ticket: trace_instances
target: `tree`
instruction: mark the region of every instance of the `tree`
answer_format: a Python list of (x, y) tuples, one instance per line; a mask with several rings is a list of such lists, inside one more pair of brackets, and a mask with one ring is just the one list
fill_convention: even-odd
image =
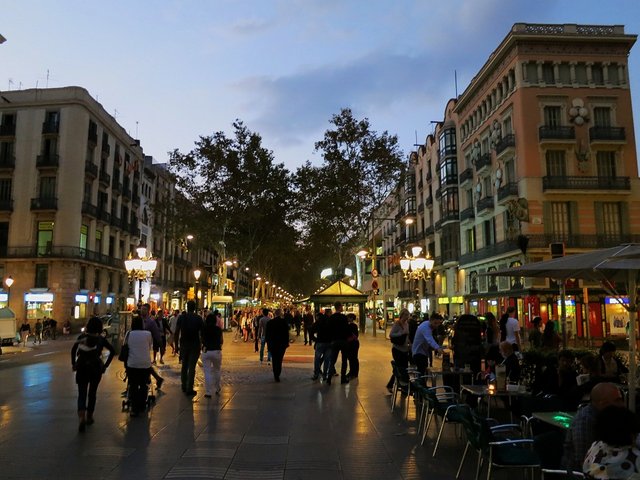
[(346, 108), (331, 118), (332, 128), (326, 131), (323, 139), (315, 144), (316, 152), (322, 153), (323, 163), (319, 166), (313, 166), (308, 162), (297, 170), (295, 177), (298, 210), (300, 215), (299, 227), (302, 231), (304, 244), (315, 251), (318, 261), (328, 262), (324, 266), (345, 266), (357, 248), (364, 244), (374, 211), (393, 190), (402, 179), (405, 166), (402, 153), (398, 146), (397, 136), (384, 132), (379, 134), (372, 130), (368, 119), (356, 120), (351, 110)]
[(240, 120), (233, 122), (234, 138), (228, 138), (224, 132), (216, 132), (212, 136), (202, 137), (195, 143), (195, 148), (185, 155), (177, 150), (170, 153), (170, 169), (176, 176), (176, 187), (190, 205), (187, 209), (176, 204), (174, 225), (182, 225), (181, 230), (188, 230), (195, 235), (199, 245), (219, 250), (219, 241), (226, 244), (226, 257), (237, 256), (241, 263), (240, 267), (249, 264), (260, 271), (274, 275), (282, 265), (289, 267), (289, 262), (279, 262), (295, 244), (295, 235), (288, 219), (293, 195), (290, 190), (291, 174), (283, 165), (274, 163), (273, 153), (264, 147), (260, 135), (250, 131)]

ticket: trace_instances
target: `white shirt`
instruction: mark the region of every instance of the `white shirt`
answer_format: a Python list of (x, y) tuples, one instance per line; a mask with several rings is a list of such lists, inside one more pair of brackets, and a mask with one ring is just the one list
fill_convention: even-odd
[(133, 330), (128, 333), (126, 342), (129, 346), (129, 354), (127, 362), (127, 367), (134, 368), (138, 368), (142, 369), (151, 367), (151, 354), (153, 342), (151, 332), (144, 330)]
[(517, 319), (510, 317), (507, 321), (505, 325), (506, 332), (506, 336), (505, 340), (512, 344), (517, 343), (516, 337), (515, 333), (520, 331), (520, 327)]

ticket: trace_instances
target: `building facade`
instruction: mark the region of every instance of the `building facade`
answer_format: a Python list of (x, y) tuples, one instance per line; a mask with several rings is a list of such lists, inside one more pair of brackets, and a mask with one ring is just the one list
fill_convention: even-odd
[[(422, 304), (429, 298), (432, 309), (451, 315), (467, 312), (500, 314), (510, 305), (516, 305), (522, 326), (527, 326), (534, 315), (548, 319), (559, 318), (558, 287), (553, 281), (491, 276), (487, 273), (565, 253), (570, 254), (640, 240), (640, 191), (627, 59), (638, 36), (624, 33), (624, 26), (515, 24), (461, 95), (445, 104), (443, 119), (410, 157), (415, 177), (415, 188), (405, 183), (399, 220), (415, 215), (416, 231), (398, 225), (397, 254), (414, 243), (435, 256), (435, 266), (430, 279), (418, 285), (416, 296)], [(603, 336), (624, 332), (623, 309), (612, 305), (602, 289), (577, 282), (567, 284), (567, 329), (570, 337)]]

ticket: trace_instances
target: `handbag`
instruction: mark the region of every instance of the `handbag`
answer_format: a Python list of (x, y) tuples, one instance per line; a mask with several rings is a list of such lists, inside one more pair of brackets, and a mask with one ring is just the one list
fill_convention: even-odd
[(129, 347), (127, 342), (129, 333), (126, 334), (123, 345), (122, 345), (118, 356), (118, 360), (123, 362), (126, 364), (129, 354)]

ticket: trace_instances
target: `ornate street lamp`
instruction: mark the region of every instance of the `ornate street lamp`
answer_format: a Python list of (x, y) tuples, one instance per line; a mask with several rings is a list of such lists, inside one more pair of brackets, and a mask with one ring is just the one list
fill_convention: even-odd
[(199, 309), (198, 288), (199, 290), (199, 280), (201, 276), (202, 272), (200, 269), (196, 269), (193, 271), (193, 275), (196, 281), (195, 286), (194, 294), (196, 304), (196, 308)]
[(11, 277), (13, 276), (8, 276), (4, 281), (5, 284), (7, 288), (7, 308), (9, 308), (10, 292), (11, 286), (13, 285), (14, 281), (15, 280)]
[(409, 255), (406, 251), (404, 257), (400, 259), (400, 265), (406, 280), (425, 280), (429, 277), (434, 265), (434, 260), (429, 256), (428, 251), (426, 257), (421, 256), (422, 247), (418, 246), (414, 246), (412, 249), (412, 255)]
[(138, 258), (134, 258), (130, 252), (128, 259), (124, 261), (129, 278), (138, 281), (138, 303), (142, 303), (142, 282), (150, 279), (157, 267), (158, 261), (152, 257), (152, 254), (143, 247), (136, 248)]

